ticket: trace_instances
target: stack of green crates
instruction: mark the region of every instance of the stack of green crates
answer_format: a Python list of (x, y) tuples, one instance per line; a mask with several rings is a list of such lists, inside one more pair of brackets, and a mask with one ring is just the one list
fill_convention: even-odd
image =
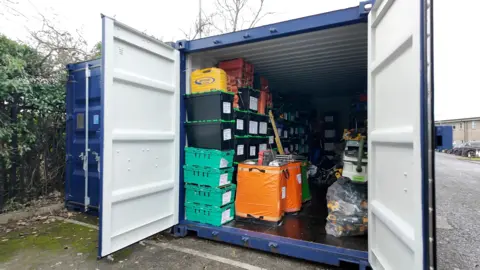
[(193, 221), (212, 225), (219, 226), (233, 220), (235, 214), (234, 203), (235, 199), (236, 185), (232, 183), (233, 166), (234, 150), (225, 151), (187, 147), (185, 151), (184, 179), (186, 192), (185, 203), (185, 219)]

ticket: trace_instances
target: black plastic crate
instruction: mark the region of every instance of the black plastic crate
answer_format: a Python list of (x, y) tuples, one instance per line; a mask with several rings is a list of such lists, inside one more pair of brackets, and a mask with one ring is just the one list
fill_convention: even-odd
[(243, 110), (248, 110), (256, 112), (258, 111), (258, 104), (260, 95), (260, 91), (250, 88), (239, 88), (238, 91), (238, 96), (239, 100), (238, 104), (240, 109)]
[(268, 133), (268, 127), (270, 126), (269, 123), (269, 119), (267, 115), (264, 115), (258, 114), (257, 118), (258, 120), (258, 134), (261, 136), (267, 135)]
[(269, 140), (267, 136), (262, 136), (258, 137), (258, 142), (259, 144), (258, 149), (258, 153), (260, 153), (262, 151), (268, 150), (272, 148), (273, 147), (269, 145)]
[(232, 105), (234, 99), (234, 95), (233, 93), (218, 91), (211, 91), (202, 93), (190, 94), (185, 96), (185, 105), (186, 105), (188, 121), (200, 121), (217, 119), (226, 120), (233, 120), (234, 111)]
[(237, 135), (242, 136), (247, 134), (248, 130), (248, 111), (244, 111), (236, 109), (234, 109), (234, 120), (236, 121), (234, 134)]
[(259, 149), (259, 145), (261, 141), (260, 137), (256, 136), (249, 136), (249, 142), (247, 152), (247, 159), (257, 159), (258, 157)]
[(227, 150), (232, 150), (234, 147), (234, 138), (233, 132), (235, 125), (235, 121), (215, 120), (209, 120), (205, 121), (187, 122), (185, 124), (187, 134), (187, 138), (189, 147), (204, 148), (210, 149)]
[(234, 157), (234, 162), (241, 162), (247, 159), (247, 154), (249, 143), (249, 136), (235, 136), (234, 139), (234, 148), (235, 152)]
[(252, 136), (257, 136), (259, 133), (259, 123), (261, 119), (261, 117), (260, 115), (255, 113), (249, 112), (247, 115), (245, 123), (246, 123), (247, 130), (246, 128), (246, 134)]

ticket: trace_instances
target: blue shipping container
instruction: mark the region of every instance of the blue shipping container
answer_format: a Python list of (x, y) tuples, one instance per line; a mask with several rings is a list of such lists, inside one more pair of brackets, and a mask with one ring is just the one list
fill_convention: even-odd
[(452, 126), (436, 126), (435, 129), (435, 138), (436, 144), (435, 149), (439, 151), (451, 149), (453, 148), (453, 130)]
[[(67, 207), (85, 209), (92, 211), (98, 210), (99, 202), (99, 187), (101, 180), (98, 157), (101, 152), (102, 137), (101, 122), (102, 96), (101, 73), (101, 60), (98, 59), (85, 62), (72, 64), (67, 65), (68, 75), (66, 90), (67, 129), (66, 144), (67, 155), (66, 159), (65, 202)], [(88, 185), (85, 185), (85, 170), (88, 169)], [(86, 129), (85, 120), (86, 116), (89, 119), (88, 130)], [(88, 132), (88, 147), (86, 147), (86, 132)], [(89, 110), (86, 110), (87, 102)], [(88, 154), (88, 158), (84, 157)]]
[[(428, 90), (433, 74), (427, 70), (434, 65), (428, 61), (432, 55), (425, 44), (432, 41), (431, 27), (427, 27), (427, 17), (433, 24), (431, 1), (391, 0), (362, 2), (359, 6), (192, 41), (178, 41), (171, 47), (107, 16), (102, 17), (102, 59), (68, 65), (69, 77), (67, 88), (67, 144), (66, 205), (84, 210), (97, 210), (100, 217), (98, 255), (102, 257), (173, 226), (174, 235), (181, 237), (192, 231), (199, 237), (326, 264), (355, 263), (363, 270), (370, 265), (376, 269), (435, 269), (435, 207), (428, 179), (434, 180), (433, 165), (433, 123)], [(210, 67), (218, 61), (242, 57), (254, 65), (257, 72), (266, 76), (275, 91), (316, 95), (323, 97), (347, 95), (364, 88), (368, 80), (369, 124), (369, 151), (369, 180), (369, 218), (368, 237), (353, 237), (335, 238), (321, 229), (314, 231), (290, 230), (285, 228), (303, 228), (298, 219), (287, 218), (284, 224), (274, 229), (260, 230), (254, 226), (237, 226), (235, 222), (217, 227), (186, 220), (184, 210), (183, 148), (188, 145), (184, 127), (186, 116), (183, 95), (190, 92), (190, 70)], [(324, 223), (324, 216), (317, 219)], [(404, 110), (406, 103), (410, 110)]]

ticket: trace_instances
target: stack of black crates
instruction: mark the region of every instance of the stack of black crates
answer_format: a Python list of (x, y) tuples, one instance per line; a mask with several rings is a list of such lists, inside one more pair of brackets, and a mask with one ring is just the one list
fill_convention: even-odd
[(291, 112), (284, 112), (281, 117), (276, 121), (278, 121), (277, 125), (279, 136), (281, 139), (285, 154), (286, 153), (308, 154), (308, 131), (307, 133), (308, 122), (305, 118), (300, 112), (291, 110)]
[(338, 118), (337, 114), (332, 112), (333, 113), (325, 113), (324, 116), (324, 145), (323, 143), (324, 154), (330, 158), (334, 158), (335, 156), (335, 146), (337, 142), (338, 144), (340, 133), (338, 129)]
[(238, 163), (251, 159), (257, 159), (260, 152), (269, 148), (269, 119), (267, 115), (259, 114), (258, 111), (258, 104), (260, 96), (260, 91), (250, 88), (240, 88), (238, 91), (238, 108), (234, 108), (234, 118), (235, 122), (234, 135), (234, 143), (235, 155), (234, 160), (235, 166), (234, 181), (235, 183), (236, 170)]
[(186, 95), (185, 100), (188, 120), (185, 124), (187, 134), (188, 146), (185, 150), (184, 181), (186, 194), (185, 199), (185, 219), (217, 226), (221, 225), (233, 220), (235, 213), (234, 204), (236, 187), (232, 180), (234, 172), (233, 163), (235, 154), (234, 147), (234, 134), (235, 124), (233, 106), (234, 93), (222, 91), (211, 91)]

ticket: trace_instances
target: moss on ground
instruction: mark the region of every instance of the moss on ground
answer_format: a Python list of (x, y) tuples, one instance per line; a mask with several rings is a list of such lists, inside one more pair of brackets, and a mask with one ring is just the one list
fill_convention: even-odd
[(73, 252), (86, 254), (90, 258), (95, 258), (97, 253), (97, 237), (98, 231), (78, 225), (64, 222), (57, 221), (52, 223), (39, 225), (33, 228), (24, 228), (10, 232), (6, 234), (0, 235), (0, 262), (6, 262), (17, 253), (23, 250), (28, 250), (37, 249), (40, 251), (56, 251), (73, 249)]
[[(6, 234), (0, 234), (0, 263), (6, 262), (18, 253), (25, 251), (36, 251), (34, 250), (52, 252), (52, 257), (61, 252), (66, 252), (75, 254), (80, 253), (90, 259), (94, 260), (97, 256), (97, 250), (98, 230), (89, 228), (79, 225), (61, 221), (56, 221), (48, 224), (35, 224), (35, 226), (26, 227), (18, 230), (12, 231)], [(126, 259), (132, 254), (134, 247), (130, 246), (114, 253), (113, 256), (116, 262)]]

